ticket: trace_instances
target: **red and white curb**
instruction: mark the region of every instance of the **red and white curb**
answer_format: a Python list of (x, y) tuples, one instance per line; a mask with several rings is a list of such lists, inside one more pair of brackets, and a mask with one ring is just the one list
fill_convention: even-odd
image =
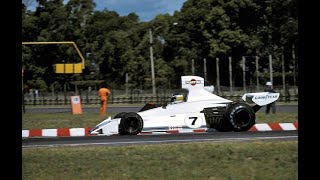
[[(40, 129), (26, 130), (22, 130), (22, 136), (23, 138), (32, 137), (58, 137), (79, 136), (95, 136), (89, 134), (89, 130), (91, 130), (91, 128), (60, 128), (56, 129)], [(298, 122), (294, 123), (264, 123), (256, 124), (248, 131), (285, 131), (298, 130)], [(187, 129), (175, 130), (171, 130), (160, 132), (142, 132), (138, 135), (151, 134), (167, 134), (188, 133), (203, 133), (209, 131), (216, 131), (213, 129), (202, 128), (200, 129)]]
[(61, 128), (57, 129), (40, 129), (26, 130), (22, 130), (22, 137), (58, 137), (75, 136), (92, 136), (89, 134), (89, 130), (91, 130), (91, 128)]
[(248, 131), (283, 131), (298, 130), (298, 122), (294, 123), (273, 123), (265, 124), (267, 123), (256, 124)]

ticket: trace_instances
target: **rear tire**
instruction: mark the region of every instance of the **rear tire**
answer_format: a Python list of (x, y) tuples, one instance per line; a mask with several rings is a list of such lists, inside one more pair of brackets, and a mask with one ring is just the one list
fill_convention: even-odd
[(246, 131), (250, 129), (255, 123), (255, 113), (254, 109), (247, 104), (243, 103), (231, 103), (224, 107), (220, 107), (204, 108), (203, 112), (204, 112), (206, 118), (206, 122), (209, 128), (213, 128), (219, 131), (225, 132), (230, 131), (240, 132), (241, 131)]
[(228, 109), (226, 114), (229, 116), (227, 118), (231, 124), (232, 127), (234, 132), (248, 131), (255, 123), (255, 113), (252, 107), (251, 108), (248, 104), (242, 103), (234, 103), (236, 104), (232, 104)]

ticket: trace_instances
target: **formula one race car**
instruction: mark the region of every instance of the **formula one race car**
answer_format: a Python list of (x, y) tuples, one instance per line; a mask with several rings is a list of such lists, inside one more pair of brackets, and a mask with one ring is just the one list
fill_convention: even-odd
[[(245, 102), (235, 102), (223, 98), (209, 92), (204, 89), (204, 79), (197, 76), (181, 76), (182, 89), (188, 90), (188, 93), (179, 93), (172, 96), (171, 102), (160, 106), (154, 104), (148, 103), (138, 112), (123, 112), (118, 114), (112, 119), (110, 117), (100, 123), (94, 128), (90, 130), (90, 134), (113, 135), (111, 134), (130, 135), (135, 135), (146, 132), (164, 132), (172, 130), (183, 130), (187, 131), (201, 128), (210, 129), (214, 129), (218, 131), (235, 131), (237, 132), (249, 130), (255, 123), (255, 113), (263, 106), (276, 101), (279, 97), (279, 93), (262, 92), (256, 93), (246, 93), (241, 97)], [(248, 103), (254, 104), (250, 106)]]

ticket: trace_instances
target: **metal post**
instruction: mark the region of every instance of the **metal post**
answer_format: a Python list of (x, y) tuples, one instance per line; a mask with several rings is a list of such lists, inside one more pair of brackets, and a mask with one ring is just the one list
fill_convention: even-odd
[(272, 65), (272, 55), (269, 55), (269, 67), (270, 77), (270, 81), (273, 85), (273, 73), (272, 70), (273, 72)]
[(51, 86), (52, 93), (52, 97), (54, 97), (55, 96), (54, 87), (55, 86)]
[(233, 90), (232, 77), (232, 57), (229, 57), (229, 77), (230, 91), (230, 95), (233, 94)]
[(23, 80), (24, 76), (24, 71), (22, 68), (22, 105), (23, 113), (25, 113), (25, 109), (24, 96), (24, 84)]
[(217, 80), (218, 93), (220, 93), (220, 83), (219, 70), (219, 58), (216, 58), (216, 65), (217, 77), (216, 82)]
[(78, 91), (77, 84), (75, 84), (75, 95), (78, 95)]
[(295, 87), (296, 85), (296, 65), (295, 50), (295, 46), (293, 43), (292, 47), (292, 51), (293, 65), (293, 83)]
[(284, 95), (286, 91), (285, 87), (286, 89), (285, 84), (285, 71), (284, 56), (284, 48), (282, 47), (281, 59), (282, 65), (282, 76), (283, 90)]
[[(159, 27), (155, 28), (153, 32), (152, 31), (151, 27), (149, 30), (150, 46), (150, 52), (151, 66), (152, 82), (152, 87), (153, 95), (157, 94), (156, 93), (155, 75), (154, 68), (153, 52), (153, 33), (155, 33), (158, 29), (162, 27), (163, 26), (157, 26)], [(173, 23), (174, 26), (179, 24), (176, 22)]]
[(152, 31), (153, 30), (149, 29), (150, 45), (150, 51), (151, 67), (152, 83), (152, 90), (154, 96), (156, 94), (155, 81), (154, 67), (153, 52), (153, 38)]
[(128, 93), (128, 79), (129, 81), (128, 73), (126, 73), (125, 82), (126, 89), (125, 92), (126, 96)]
[(66, 81), (64, 84), (64, 103), (66, 106), (67, 102), (67, 92)]
[(257, 87), (257, 91), (260, 91), (259, 82), (259, 58), (257, 55), (255, 61), (256, 59), (256, 64), (255, 62), (256, 66), (256, 79)]
[(243, 65), (242, 63), (243, 69), (243, 86), (245, 93), (246, 91), (246, 83), (245, 70), (245, 58), (243, 55), (242, 60)]
[(89, 94), (91, 90), (91, 89), (90, 85), (87, 90), (86, 97), (86, 104), (89, 104)]
[(194, 59), (192, 59), (192, 68), (191, 66), (192, 71), (192, 75), (195, 75), (194, 70)]
[(204, 58), (204, 80), (206, 83), (207, 79), (207, 73), (206, 62), (206, 58)]

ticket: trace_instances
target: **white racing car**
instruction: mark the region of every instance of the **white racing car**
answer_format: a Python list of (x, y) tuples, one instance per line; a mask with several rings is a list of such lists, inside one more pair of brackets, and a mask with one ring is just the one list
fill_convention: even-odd
[(182, 76), (181, 79), (182, 88), (188, 90), (188, 93), (184, 94), (174, 94), (171, 103), (161, 105), (159, 108), (154, 104), (148, 103), (138, 112), (123, 112), (118, 114), (112, 119), (110, 117), (100, 123), (94, 128), (90, 130), (90, 134), (109, 135), (115, 134), (126, 135), (135, 135), (146, 132), (164, 132), (172, 130), (185, 130), (185, 131), (202, 128), (208, 129), (212, 128), (218, 131), (248, 131), (255, 123), (255, 114), (262, 106), (276, 101), (279, 97), (279, 93), (260, 92), (258, 93), (246, 93), (241, 97), (245, 102), (235, 102), (223, 98), (209, 92), (204, 89), (204, 79), (197, 76)]

